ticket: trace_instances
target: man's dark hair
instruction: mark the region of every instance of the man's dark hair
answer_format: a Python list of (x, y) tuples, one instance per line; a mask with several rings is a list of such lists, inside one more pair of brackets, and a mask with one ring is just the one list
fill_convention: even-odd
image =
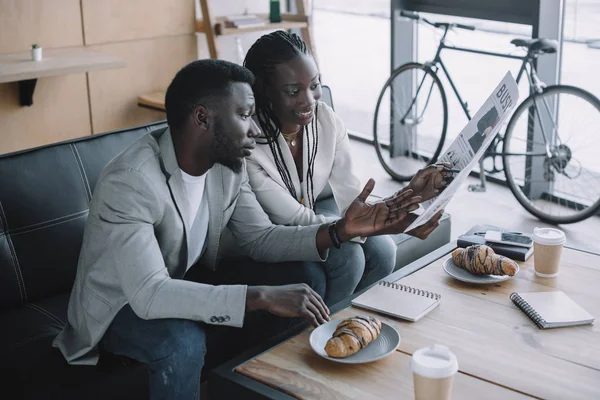
[(197, 105), (213, 102), (217, 99), (230, 93), (231, 84), (235, 82), (247, 83), (252, 86), (254, 82), (254, 76), (248, 69), (236, 64), (222, 60), (207, 59), (194, 61), (185, 66), (177, 73), (167, 89), (165, 100), (165, 105), (167, 120), (170, 127), (178, 129), (182, 128), (186, 120)]
[[(274, 113), (272, 105), (266, 93), (266, 87), (276, 66), (300, 56), (309, 54), (305, 43), (298, 35), (279, 30), (262, 36), (251, 47), (248, 51), (244, 61), (244, 66), (254, 74), (256, 81), (253, 87), (256, 105), (256, 117), (268, 143), (278, 170), (283, 181), (291, 195), (296, 199), (296, 191), (288, 168), (284, 161), (281, 149), (276, 138), (281, 134), (281, 124)], [(303, 204), (313, 209), (315, 200), (312, 191), (312, 177), (314, 173), (314, 161), (316, 156), (318, 141), (318, 133), (316, 129), (317, 107), (312, 125), (312, 136), (313, 146), (309, 151), (307, 177), (307, 198)], [(301, 134), (306, 133), (307, 140), (305, 145), (308, 145), (308, 128), (303, 128)]]

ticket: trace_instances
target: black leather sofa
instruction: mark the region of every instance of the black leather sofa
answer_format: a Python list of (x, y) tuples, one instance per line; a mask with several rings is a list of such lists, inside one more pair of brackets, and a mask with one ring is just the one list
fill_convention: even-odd
[[(150, 131), (166, 126), (165, 121), (139, 127), (101, 134), (11, 154), (0, 156), (0, 390), (11, 395), (0, 399), (144, 399), (148, 397), (146, 368), (142, 364), (126, 358), (102, 352), (98, 366), (68, 365), (58, 349), (52, 347), (52, 341), (66, 323), (69, 295), (73, 284), (88, 211), (88, 204), (101, 171), (108, 162), (133, 142)], [(225, 351), (209, 351), (202, 376), (206, 380), (209, 370), (233, 356), (231, 349), (245, 349), (243, 344), (233, 345), (229, 333), (209, 336), (208, 349), (220, 348)]]
[(99, 366), (72, 366), (67, 364), (59, 350), (51, 346), (51, 342), (65, 324), (69, 294), (73, 283), (88, 210), (88, 203), (101, 170), (111, 159), (144, 134), (166, 124), (162, 122), (136, 128), (101, 134), (21, 152), (0, 156), (0, 373), (1, 389), (8, 397), (0, 396), (7, 399), (76, 399), (102, 398), (107, 399), (147, 397), (146, 373), (143, 365), (116, 357), (102, 357)]
[[(147, 379), (145, 366), (127, 359), (103, 354), (98, 366), (73, 366), (66, 363), (59, 350), (51, 346), (52, 341), (65, 324), (69, 295), (74, 279), (90, 199), (101, 170), (115, 156), (138, 138), (150, 131), (165, 126), (165, 121), (144, 126), (97, 135), (0, 156), (0, 381), (1, 399), (120, 399), (147, 398)], [(445, 216), (440, 227), (425, 242), (402, 234), (395, 237), (401, 255), (397, 267), (403, 266), (449, 241), (450, 237), (450, 218)]]

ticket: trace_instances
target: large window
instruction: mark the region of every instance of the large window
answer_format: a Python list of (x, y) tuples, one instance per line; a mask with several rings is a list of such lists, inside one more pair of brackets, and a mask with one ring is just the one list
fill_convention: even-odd
[(390, 23), (389, 16), (390, 4), (388, 0), (314, 0), (313, 17), (315, 40), (318, 56), (319, 65), (323, 78), (323, 83), (331, 87), (336, 111), (343, 120), (349, 130), (372, 136), (373, 115), (378, 94), (390, 73)]
[[(316, 45), (324, 83), (332, 87), (336, 110), (351, 130), (372, 137), (373, 114), (378, 94), (390, 71), (390, 0), (313, 0), (314, 26)], [(600, 0), (566, 0), (561, 82), (582, 87), (600, 97), (600, 81), (597, 77), (597, 68), (600, 62)], [(443, 59), (462, 96), (468, 102), (470, 110), (475, 111), (508, 69), (516, 76), (520, 61), (475, 54), (447, 51), (443, 55)], [(430, 14), (421, 14), (435, 20), (460, 22), (477, 26), (476, 32), (458, 30), (449, 34), (447, 42), (460, 46), (516, 54), (523, 52), (509, 43), (514, 37), (529, 38), (532, 33), (531, 26)], [(440, 33), (432, 27), (420, 25), (418, 29), (418, 61), (425, 61), (433, 57)], [(441, 78), (447, 93), (450, 119), (448, 130), (449, 139), (454, 137), (465, 124), (466, 119), (446, 79)], [(527, 83), (523, 79), (520, 86), (522, 100), (527, 94)]]
[(600, 97), (600, 79), (598, 79), (598, 66), (600, 66), (600, 0), (566, 0), (565, 13), (561, 83), (579, 86), (593, 93), (596, 97)]

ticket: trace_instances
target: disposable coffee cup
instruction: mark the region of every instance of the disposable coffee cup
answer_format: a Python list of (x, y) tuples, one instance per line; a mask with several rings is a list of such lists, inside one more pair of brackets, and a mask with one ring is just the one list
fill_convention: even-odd
[(564, 232), (560, 230), (552, 228), (534, 228), (533, 236), (534, 246), (534, 271), (537, 276), (545, 278), (552, 278), (558, 275), (563, 246), (566, 241), (566, 236)]
[(411, 368), (413, 372), (413, 376), (415, 400), (447, 400), (451, 399), (453, 380), (455, 375), (458, 370), (458, 365), (456, 357), (447, 347), (440, 345), (433, 345), (433, 346), (420, 349), (413, 354), (411, 361)]

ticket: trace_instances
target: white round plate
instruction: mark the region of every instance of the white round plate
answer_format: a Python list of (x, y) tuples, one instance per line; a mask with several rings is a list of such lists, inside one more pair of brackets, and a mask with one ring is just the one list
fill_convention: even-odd
[(329, 357), (325, 351), (325, 346), (327, 342), (332, 336), (337, 326), (344, 319), (338, 319), (326, 323), (316, 328), (310, 335), (310, 344), (314, 351), (322, 357), (336, 362), (352, 364), (361, 363), (367, 363), (381, 359), (391, 354), (396, 350), (400, 343), (400, 335), (396, 329), (382, 321), (381, 333), (377, 339), (353, 355), (343, 358), (337, 358)]
[(451, 257), (444, 262), (443, 267), (447, 274), (461, 281), (470, 283), (481, 284), (487, 284), (501, 282), (512, 278), (518, 274), (520, 270), (518, 264), (516, 272), (514, 276), (504, 275), (477, 275), (470, 272), (455, 265)]

